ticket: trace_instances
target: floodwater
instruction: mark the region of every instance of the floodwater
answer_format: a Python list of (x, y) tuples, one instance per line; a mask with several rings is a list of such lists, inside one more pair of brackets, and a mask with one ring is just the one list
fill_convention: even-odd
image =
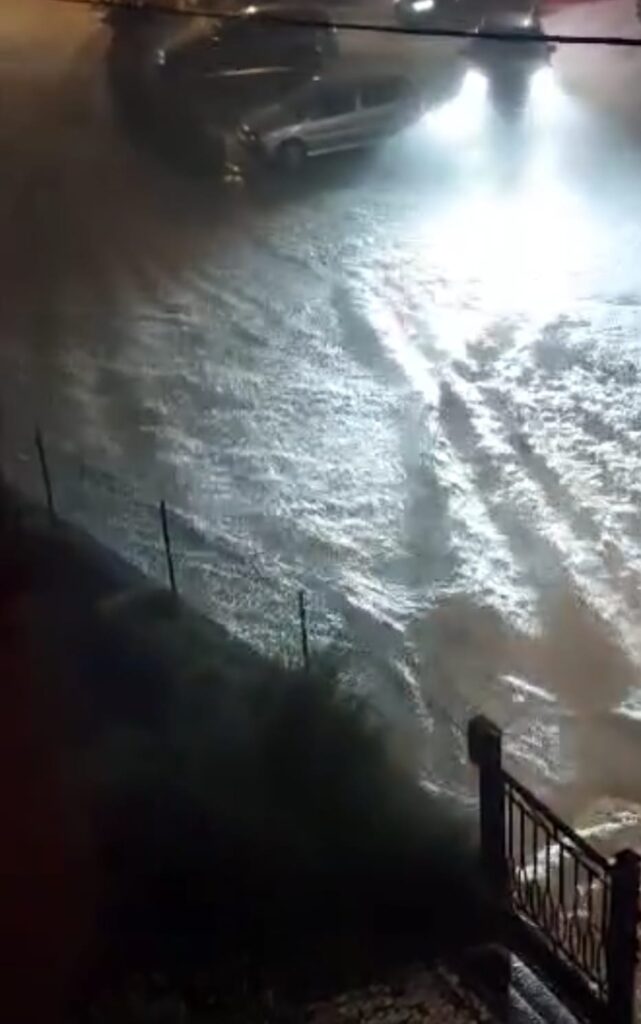
[[(526, 111), (513, 118), (497, 110), (479, 74), (469, 73), (454, 44), (345, 33), (340, 45), (352, 59), (404, 67), (424, 83), (430, 102), (422, 121), (368, 157), (327, 159), (287, 184), (190, 173), (138, 134), (115, 99), (108, 70), (109, 34), (83, 6), (33, 0), (0, 12), (1, 296), (0, 388), (3, 462), (18, 479), (35, 482), (31, 440), (35, 417), (45, 430), (59, 506), (154, 571), (161, 571), (155, 501), (168, 499), (181, 586), (214, 616), (265, 650), (295, 650), (296, 589), (307, 589), (313, 643), (350, 650), (350, 669), (390, 716), (414, 720), (425, 766), (438, 785), (461, 786), (459, 725), (480, 708), (504, 726), (511, 765), (565, 813), (598, 830), (607, 844), (640, 843), (641, 659), (641, 50), (562, 46), (532, 87)], [(565, 6), (545, 22), (553, 31), (640, 34), (631, 2), (603, 0)], [(362, 20), (381, 11), (363, 1), (356, 11)]]

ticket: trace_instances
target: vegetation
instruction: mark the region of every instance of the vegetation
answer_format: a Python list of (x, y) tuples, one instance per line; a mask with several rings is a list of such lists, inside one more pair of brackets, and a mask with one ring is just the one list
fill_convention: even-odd
[(113, 923), (145, 944), (169, 933), (222, 944), (277, 952), (324, 938), (366, 935), (370, 957), (377, 940), (387, 949), (417, 940), (424, 955), (434, 946), (458, 941), (479, 923), (474, 877), (475, 852), (470, 825), (453, 807), (422, 791), (409, 764), (394, 757), (386, 728), (365, 702), (344, 691), (336, 665), (321, 660), (309, 674), (256, 658), (251, 668), (226, 659), (224, 650), (210, 648), (207, 665), (201, 622), (190, 615), (163, 622), (156, 601), (120, 610), (108, 626), (108, 647), (113, 650), (113, 629), (134, 664), (140, 663), (140, 650), (160, 650), (166, 678), (156, 674), (156, 721), (133, 723), (131, 716), (106, 730), (89, 755), (99, 797), (100, 830), (116, 895)]
[(50, 750), (48, 773), (61, 811), (50, 820), (66, 864), (61, 900), (78, 902), (77, 946), (100, 970), (99, 986), (137, 965), (143, 972), (193, 976), (200, 968), (218, 992), (254, 977), (307, 992), (363, 980), (383, 962), (429, 957), (465, 940), (484, 924), (483, 904), (476, 882), (473, 829), (455, 808), (421, 789), (410, 757), (396, 755), (402, 744), (368, 704), (345, 689), (337, 665), (319, 658), (310, 674), (266, 660), (166, 594), (154, 590), (86, 538), (60, 527), (52, 532), (26, 520), (17, 535), (12, 525), (2, 538), (15, 655), (4, 691), (30, 695), (24, 713), (47, 707), (38, 726)]

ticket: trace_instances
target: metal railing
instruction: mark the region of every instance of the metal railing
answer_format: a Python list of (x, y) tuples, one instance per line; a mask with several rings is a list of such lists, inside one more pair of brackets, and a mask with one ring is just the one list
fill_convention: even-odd
[(634, 851), (624, 849), (612, 861), (604, 857), (502, 766), (501, 731), (482, 715), (470, 721), (468, 736), (469, 757), (479, 770), (481, 846), (482, 863), (503, 917), (506, 940), (548, 977), (554, 987), (588, 1018), (614, 1024), (631, 1024), (634, 1018), (640, 859)]
[(544, 939), (556, 953), (564, 956), (586, 979), (600, 999), (608, 1002), (607, 934), (610, 917), (611, 891), (610, 864), (513, 777), (504, 771), (504, 793), (506, 809), (506, 848), (512, 906), (539, 930)]

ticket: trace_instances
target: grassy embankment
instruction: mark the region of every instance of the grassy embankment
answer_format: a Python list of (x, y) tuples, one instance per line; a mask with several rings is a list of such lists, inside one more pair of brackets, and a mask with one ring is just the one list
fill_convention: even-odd
[(6, 492), (1, 499), (0, 555), (3, 568), (0, 617), (6, 725), (12, 736), (4, 783), (11, 796), (10, 830), (14, 840), (8, 874), (15, 873), (13, 918), (16, 958), (28, 974), (40, 966), (49, 1005), (66, 997), (82, 972), (99, 964), (113, 974), (137, 966), (187, 977), (202, 969), (209, 990), (280, 988), (307, 992), (376, 973), (382, 962), (430, 957), (466, 940), (483, 926), (471, 823), (419, 787), (411, 766), (392, 755), (385, 724), (343, 688), (338, 668), (320, 660), (309, 675), (265, 659), (149, 582), (84, 535), (60, 525), (51, 529), (40, 512), (20, 506)]

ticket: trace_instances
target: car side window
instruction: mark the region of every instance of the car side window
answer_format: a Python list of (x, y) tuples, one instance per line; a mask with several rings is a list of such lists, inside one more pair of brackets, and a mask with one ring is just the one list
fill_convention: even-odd
[(361, 91), (361, 103), (364, 108), (378, 107), (379, 106), (396, 102), (402, 96), (403, 90), (403, 83), (398, 79), (383, 79), (383, 80), (372, 82), (364, 85)]
[[(176, 56), (186, 62), (186, 64), (190, 72), (206, 73), (217, 66), (217, 54), (211, 38), (208, 37), (197, 40), (189, 46), (178, 48), (175, 52)], [(214, 38), (213, 43), (217, 41)]]
[(317, 107), (317, 89), (314, 87), (307, 89), (289, 101), (293, 115), (297, 121), (302, 122), (312, 119), (316, 116), (315, 111)]
[(355, 90), (342, 86), (333, 86), (318, 91), (311, 104), (309, 114), (310, 118), (326, 118), (338, 116), (354, 111), (356, 104)]

